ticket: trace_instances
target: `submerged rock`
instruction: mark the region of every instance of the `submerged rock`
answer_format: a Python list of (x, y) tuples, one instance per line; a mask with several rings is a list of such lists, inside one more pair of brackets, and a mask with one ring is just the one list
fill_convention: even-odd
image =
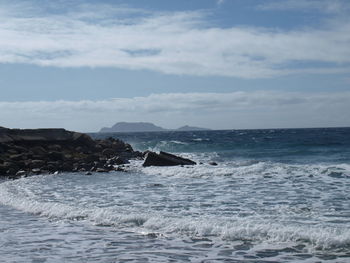
[(145, 157), (145, 160), (143, 164), (144, 167), (155, 166), (168, 166), (187, 165), (194, 165), (197, 163), (193, 161), (192, 160), (180, 157), (169, 153), (163, 152), (162, 151), (158, 154), (154, 152), (148, 152)]

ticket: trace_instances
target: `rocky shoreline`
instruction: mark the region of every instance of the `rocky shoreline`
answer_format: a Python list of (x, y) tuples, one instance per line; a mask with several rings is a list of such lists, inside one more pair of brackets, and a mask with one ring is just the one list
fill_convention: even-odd
[(88, 174), (95, 172), (124, 171), (124, 165), (129, 163), (130, 159), (145, 159), (143, 166), (161, 166), (184, 165), (194, 165), (196, 162), (167, 153), (162, 152), (158, 154), (153, 152), (144, 152), (134, 151), (130, 144), (124, 142), (118, 139), (110, 138), (99, 140), (94, 140), (87, 134), (59, 129), (11, 129), (0, 127), (0, 177), (16, 178), (38, 174), (46, 174), (64, 172), (84, 172)]

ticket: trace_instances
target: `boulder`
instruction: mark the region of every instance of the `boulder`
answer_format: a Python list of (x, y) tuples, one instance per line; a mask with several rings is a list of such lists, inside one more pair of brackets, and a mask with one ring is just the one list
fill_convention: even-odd
[(154, 152), (147, 152), (145, 160), (143, 164), (144, 167), (153, 166), (167, 166), (186, 165), (194, 165), (197, 163), (193, 161), (192, 160), (180, 157), (169, 153), (163, 152), (162, 151), (158, 154)]

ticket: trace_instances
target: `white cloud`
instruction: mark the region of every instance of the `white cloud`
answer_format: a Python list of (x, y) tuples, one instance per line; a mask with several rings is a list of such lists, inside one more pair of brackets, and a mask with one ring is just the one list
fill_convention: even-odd
[(217, 0), (217, 5), (221, 5), (225, 3), (225, 0)]
[(258, 9), (265, 10), (317, 10), (321, 12), (330, 13), (338, 13), (346, 11), (344, 10), (349, 10), (349, 4), (347, 0), (282, 0), (284, 1), (278, 0), (274, 0), (272, 1), (266, 1), (258, 6)]
[(350, 92), (324, 93), (304, 93), (288, 92), (256, 91), (254, 92), (213, 93), (181, 93), (155, 94), (145, 97), (123, 98), (95, 101), (90, 100), (80, 101), (62, 101), (16, 102), (0, 102), (0, 117), (2, 126), (25, 128), (50, 127), (64, 127), (72, 130), (87, 131), (96, 131), (105, 126), (110, 126), (119, 121), (149, 121), (165, 127), (173, 128), (187, 124), (219, 129), (240, 128), (302, 127), (350, 126), (348, 115), (350, 111)]
[[(350, 22), (337, 23), (323, 29), (307, 29), (290, 31), (272, 30), (256, 27), (241, 27), (221, 28), (213, 27), (207, 22), (205, 12), (185, 12), (165, 13), (153, 12), (125, 7), (101, 5), (73, 5), (68, 12), (50, 14), (30, 5), (12, 7), (8, 4), (0, 6), (0, 63), (27, 63), (45, 66), (68, 67), (113, 67), (129, 69), (141, 69), (152, 70), (169, 74), (206, 75), (229, 76), (247, 78), (258, 78), (300, 73), (337, 73), (350, 72)], [(299, 63), (307, 65), (303, 67), (294, 65)]]

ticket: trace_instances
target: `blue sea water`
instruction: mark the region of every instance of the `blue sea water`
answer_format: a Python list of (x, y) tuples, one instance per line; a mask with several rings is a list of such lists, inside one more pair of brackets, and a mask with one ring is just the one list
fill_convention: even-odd
[[(350, 262), (350, 128), (329, 128), (325, 129), (287, 129), (141, 133), (91, 134), (96, 138), (112, 136), (131, 143), (134, 149), (141, 150), (168, 151), (197, 161), (199, 165), (179, 167), (142, 167), (142, 161), (133, 161), (128, 168), (129, 172), (117, 172), (91, 175), (62, 173), (58, 175), (46, 175), (0, 182), (0, 262)], [(218, 162), (218, 166), (208, 165), (212, 161)]]

